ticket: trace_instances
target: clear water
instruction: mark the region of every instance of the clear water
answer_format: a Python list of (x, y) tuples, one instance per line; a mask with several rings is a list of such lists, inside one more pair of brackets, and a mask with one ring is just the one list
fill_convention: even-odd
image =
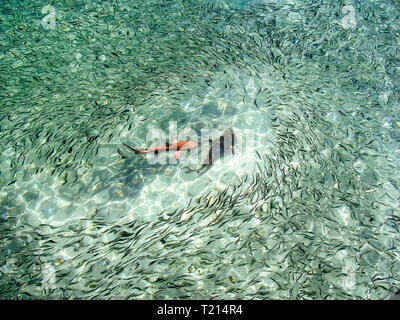
[[(310, 1), (233, 1), (159, 0), (155, 1), (21, 0), (0, 3), (0, 297), (6, 299), (388, 299), (399, 292), (400, 274), (399, 234), (400, 66), (400, 5), (398, 1)], [(150, 145), (146, 136), (153, 127), (168, 132), (172, 123), (177, 131), (232, 128), (238, 136), (247, 137), (246, 147), (232, 157), (218, 161), (205, 174), (186, 174), (184, 163), (151, 165), (143, 155), (135, 155), (121, 145), (125, 142), (142, 149)]]

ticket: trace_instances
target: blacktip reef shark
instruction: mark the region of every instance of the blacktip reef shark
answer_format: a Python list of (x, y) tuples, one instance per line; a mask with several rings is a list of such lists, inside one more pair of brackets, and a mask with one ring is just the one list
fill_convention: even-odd
[(142, 154), (147, 153), (155, 152), (156, 156), (160, 151), (165, 151), (176, 150), (176, 160), (179, 160), (180, 156), (180, 151), (183, 150), (189, 150), (194, 149), (198, 147), (198, 143), (194, 141), (189, 140), (183, 141), (179, 141), (174, 138), (173, 137), (173, 142), (172, 144), (168, 143), (165, 144), (157, 147), (144, 150), (137, 150), (124, 143), (122, 144), (127, 147), (136, 153)]
[(209, 140), (210, 148), (206, 158), (202, 162), (201, 166), (197, 169), (192, 169), (188, 166), (185, 167), (188, 169), (187, 173), (195, 172), (199, 172), (205, 168), (208, 168), (216, 161), (227, 154), (227, 152), (232, 152), (234, 155), (234, 146), (236, 143), (234, 132), (230, 129), (227, 129), (220, 137), (213, 140), (211, 139)]

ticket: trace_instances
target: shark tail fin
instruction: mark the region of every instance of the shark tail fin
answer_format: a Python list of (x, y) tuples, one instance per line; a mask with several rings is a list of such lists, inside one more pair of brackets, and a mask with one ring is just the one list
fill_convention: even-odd
[(145, 152), (141, 151), (135, 149), (124, 143), (122, 144), (127, 147), (136, 153), (143, 153)]

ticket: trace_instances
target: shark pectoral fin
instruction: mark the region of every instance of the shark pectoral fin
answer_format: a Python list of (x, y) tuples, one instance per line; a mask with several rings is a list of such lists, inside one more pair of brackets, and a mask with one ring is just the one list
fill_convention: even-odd
[(181, 152), (180, 151), (176, 151), (176, 160), (179, 160)]
[(155, 152), (154, 152), (157, 157), (159, 153), (159, 152), (157, 149)]

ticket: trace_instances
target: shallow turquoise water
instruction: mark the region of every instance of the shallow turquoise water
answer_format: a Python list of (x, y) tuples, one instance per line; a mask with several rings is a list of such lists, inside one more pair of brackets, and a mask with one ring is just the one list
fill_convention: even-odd
[[(399, 147), (400, 143), (399, 57), (400, 5), (395, 1), (168, 1), (58, 1), (53, 3), (46, 1), (11, 1), (0, 5), (0, 244), (0, 298), (10, 299), (386, 299), (398, 294), (400, 277)], [(166, 164), (150, 164), (158, 158), (133, 154), (121, 145), (125, 142), (139, 149), (148, 147), (158, 139), (148, 139), (148, 133), (159, 129), (169, 137), (186, 138), (185, 133), (212, 130), (211, 137), (216, 137), (227, 128), (232, 128), (240, 141), (235, 155), (219, 160), (205, 174), (186, 174), (185, 165), (197, 166), (199, 158), (193, 155), (174, 164), (174, 153)], [(198, 136), (201, 153), (208, 150), (208, 137)]]

